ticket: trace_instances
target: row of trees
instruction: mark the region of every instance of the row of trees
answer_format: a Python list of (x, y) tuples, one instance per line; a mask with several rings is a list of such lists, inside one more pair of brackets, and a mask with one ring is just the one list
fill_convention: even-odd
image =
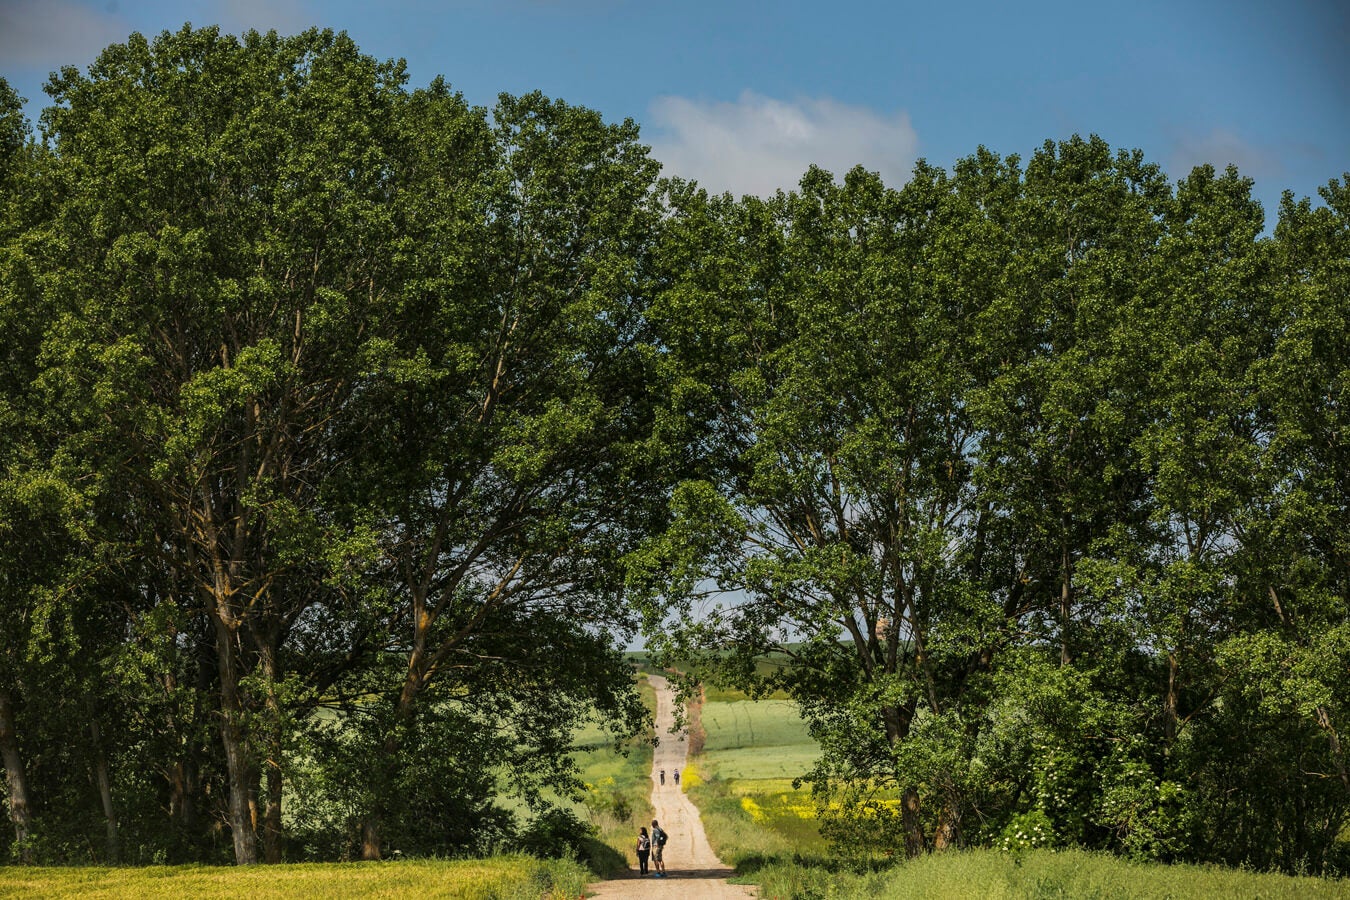
[(486, 849), (513, 829), (495, 802), (500, 790), (539, 806), (545, 787), (566, 793), (576, 785), (567, 753), (575, 723), (595, 716), (623, 736), (645, 720), (614, 634), (628, 623), (615, 565), (663, 510), (653, 470), (650, 358), (637, 283), (656, 220), (655, 165), (636, 142), (636, 127), (534, 95), (473, 109), (440, 81), (409, 91), (401, 65), (370, 60), (345, 36), (315, 30), (294, 38), (188, 29), (109, 47), (85, 75), (69, 67), (52, 78), (41, 143), (29, 139), (7, 88), (0, 294), (4, 346), (0, 733), (19, 859), (267, 859)]
[[(1174, 186), (1138, 153), (1114, 153), (1097, 139), (1048, 144), (1026, 163), (981, 151), (947, 171), (922, 164), (898, 191), (859, 169), (841, 182), (813, 168), (796, 191), (769, 199), (710, 197), (691, 183), (661, 180), (634, 127), (535, 94), (473, 109), (440, 81), (412, 91), (400, 64), (374, 62), (340, 34), (226, 36), (188, 28), (107, 48), (90, 70), (57, 73), (37, 141), (7, 86), (0, 91), (0, 418), (0, 745), (18, 859), (283, 859), (488, 850), (518, 827), (496, 798), (512, 792), (536, 809), (577, 787), (568, 758), (574, 721), (593, 716), (622, 738), (646, 722), (619, 649), (642, 617), (651, 643), (732, 684), (791, 691), (823, 749), (810, 780), (829, 830), (845, 845), (913, 853), (965, 844), (1075, 844), (1155, 857), (1326, 869), (1350, 809), (1344, 730), (1350, 726), (1350, 422), (1350, 187), (1332, 181), (1320, 206), (1286, 199), (1272, 237), (1243, 177), (1202, 167)], [(762, 679), (764, 656), (793, 663)]]
[[(899, 191), (858, 169), (840, 184), (812, 169), (797, 193), (737, 202), (677, 188), (662, 238), (663, 289), (653, 304), (675, 377), (675, 404), (707, 427), (703, 471), (674, 490), (672, 528), (646, 545), (629, 577), (650, 596), (679, 596), (683, 623), (662, 642), (671, 654), (750, 691), (784, 687), (799, 704), (823, 755), (808, 777), (828, 829), (844, 846), (914, 853), (967, 844), (1006, 846), (1082, 845), (1152, 858), (1345, 871), (1350, 788), (1345, 745), (1350, 713), (1350, 183), (1331, 182), (1319, 207), (1286, 197), (1272, 238), (1246, 178), (1201, 167), (1174, 186), (1141, 156), (1078, 138), (1044, 147), (1025, 163), (981, 151), (947, 172), (921, 164)], [(764, 674), (765, 656), (792, 662)]]

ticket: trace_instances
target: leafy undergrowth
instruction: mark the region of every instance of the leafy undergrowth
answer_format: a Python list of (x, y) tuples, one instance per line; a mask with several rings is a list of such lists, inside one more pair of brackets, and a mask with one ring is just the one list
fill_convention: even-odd
[(543, 861), (523, 855), (470, 861), (411, 860), (379, 863), (304, 864), (240, 867), (185, 866), (134, 868), (73, 867), (69, 868), (12, 867), (0, 869), (0, 897), (49, 898), (78, 898), (90, 900), (181, 898), (273, 900), (296, 898), (444, 898), (448, 900), (527, 900), (579, 898), (590, 875), (582, 865), (569, 861)]
[(1146, 864), (1082, 851), (1033, 851), (1019, 856), (987, 849), (930, 855), (910, 862), (867, 869), (842, 861), (818, 834), (810, 790), (792, 788), (791, 778), (767, 776), (801, 774), (809, 740), (800, 722), (787, 719), (788, 703), (708, 702), (701, 711), (707, 732), (707, 751), (684, 772), (686, 791), (698, 806), (711, 844), (720, 857), (738, 870), (738, 881), (760, 885), (761, 897), (776, 900), (854, 900), (858, 898), (951, 898), (1112, 900), (1206, 898), (1264, 898), (1268, 900), (1350, 898), (1350, 881), (1268, 874), (1206, 866)]
[(1321, 898), (1350, 898), (1350, 881), (1258, 873), (1212, 867), (1133, 863), (1119, 858), (1080, 851), (1034, 851), (1021, 857), (990, 850), (980, 850), (930, 855), (896, 867), (869, 873), (850, 873), (832, 865), (777, 861), (743, 867), (741, 880), (760, 885), (761, 897), (777, 900), (853, 900), (857, 898), (931, 898), (935, 900), (977, 897), (992, 900), (1027, 900), (1045, 898), (1072, 898), (1076, 900), (1133, 900), (1262, 898), (1266, 900), (1317, 900)]
[[(653, 817), (650, 802), (650, 776), (653, 753), (651, 730), (633, 737), (616, 749), (612, 734), (593, 724), (586, 724), (574, 736), (578, 750), (574, 756), (582, 786), (582, 793), (576, 797), (563, 796), (547, 790), (543, 796), (559, 810), (552, 814), (559, 822), (558, 832), (552, 836), (547, 828), (542, 829), (541, 840), (523, 845), (518, 849), (544, 856), (556, 855), (564, 846), (575, 846), (576, 856), (599, 878), (610, 878), (631, 866), (631, 850), (638, 827)], [(638, 690), (648, 710), (655, 710), (655, 693), (645, 677), (639, 677)], [(502, 803), (522, 819), (528, 820), (532, 814), (522, 799), (512, 798)], [(576, 833), (588, 827), (592, 830), (589, 836), (577, 837)], [(568, 828), (567, 816), (574, 817), (577, 828)]]

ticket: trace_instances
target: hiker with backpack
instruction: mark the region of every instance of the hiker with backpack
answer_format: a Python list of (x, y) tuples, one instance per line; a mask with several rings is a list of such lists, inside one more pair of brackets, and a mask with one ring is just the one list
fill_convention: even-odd
[(652, 846), (646, 827), (640, 827), (636, 847), (636, 855), (638, 860), (640, 871), (640, 876), (645, 877), (648, 873), (648, 861)]
[(655, 870), (654, 877), (665, 877), (666, 871), (663, 856), (663, 850), (669, 836), (659, 825), (658, 821), (653, 819), (650, 840), (652, 865)]

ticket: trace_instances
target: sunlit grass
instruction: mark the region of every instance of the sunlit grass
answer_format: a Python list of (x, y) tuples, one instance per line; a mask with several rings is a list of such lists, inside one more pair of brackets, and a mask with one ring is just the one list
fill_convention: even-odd
[[(629, 741), (617, 752), (601, 733), (588, 744), (586, 731), (579, 735), (578, 742), (591, 748), (577, 756), (582, 780), (587, 786), (588, 797), (579, 812), (597, 827), (600, 842), (612, 851), (602, 859), (594, 856), (589, 862), (603, 877), (612, 874), (627, 862), (638, 826), (652, 818), (653, 812), (650, 802), (650, 777), (653, 755), (650, 731)], [(645, 677), (640, 679), (639, 690), (648, 709), (654, 713), (656, 700), (654, 691)]]
[(177, 900), (184, 897), (227, 900), (288, 900), (294, 898), (441, 898), (448, 900), (532, 900), (579, 897), (590, 876), (580, 864), (568, 861), (543, 861), (517, 856), (475, 861), (413, 860), (377, 863), (316, 863), (243, 867), (182, 866), (135, 868), (72, 867), (68, 868), (0, 867), (0, 897), (47, 898), (80, 898), (84, 900)]
[(1079, 898), (1083, 900), (1229, 900), (1233, 898), (1262, 898), (1266, 900), (1314, 900), (1350, 897), (1350, 882), (1186, 865), (1144, 864), (1082, 851), (1037, 851), (1018, 857), (989, 850), (932, 854), (879, 872), (851, 873), (834, 867), (774, 860), (749, 874), (749, 879), (761, 886), (761, 896), (781, 900), (877, 898), (956, 900), (975, 897), (991, 900), (1030, 900), (1034, 898)]

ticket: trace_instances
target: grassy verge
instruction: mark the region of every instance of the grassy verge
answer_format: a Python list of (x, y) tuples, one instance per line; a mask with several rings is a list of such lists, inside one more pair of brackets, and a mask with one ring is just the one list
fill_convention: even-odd
[(698, 808), (711, 845), (720, 858), (741, 872), (752, 872), (771, 864), (791, 861), (822, 860), (827, 847), (816, 830), (814, 819), (801, 817), (790, 807), (810, 802), (808, 791), (791, 791), (790, 782), (780, 782), (781, 791), (775, 792), (772, 787), (752, 782), (736, 782), (708, 774), (697, 766), (689, 766), (682, 778), (690, 798)]
[(760, 885), (762, 897), (783, 900), (849, 900), (856, 898), (921, 898), (937, 900), (977, 897), (993, 900), (1031, 900), (1035, 898), (1073, 898), (1077, 900), (1156, 900), (1258, 898), (1265, 900), (1312, 900), (1350, 897), (1350, 881), (1256, 873), (1210, 867), (1134, 863), (1114, 857), (1080, 851), (1036, 851), (1020, 858), (986, 849), (927, 856), (882, 872), (852, 873), (827, 865), (774, 861), (747, 873), (747, 880)]
[(189, 866), (133, 868), (58, 868), (12, 867), (0, 869), (0, 897), (49, 898), (78, 898), (92, 900), (204, 898), (270, 900), (297, 898), (446, 898), (450, 900), (559, 900), (579, 897), (590, 875), (582, 865), (569, 861), (542, 861), (521, 855), (477, 861), (412, 860), (380, 863), (306, 864), (258, 866), (244, 868)]
[[(620, 753), (606, 745), (601, 734), (579, 736), (579, 741), (592, 747), (576, 759), (587, 789), (583, 804), (585, 817), (597, 828), (598, 838), (587, 846), (586, 862), (600, 877), (608, 877), (628, 867), (628, 857), (638, 826), (652, 818), (653, 812), (650, 802), (650, 776), (653, 754), (650, 731), (630, 741)], [(643, 677), (638, 685), (648, 710), (655, 711), (655, 692)]]

